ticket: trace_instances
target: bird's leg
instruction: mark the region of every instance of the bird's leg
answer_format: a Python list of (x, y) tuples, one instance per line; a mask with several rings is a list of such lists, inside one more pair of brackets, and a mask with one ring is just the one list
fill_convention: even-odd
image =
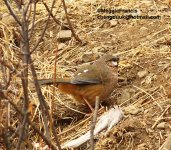
[(93, 114), (94, 110), (94, 109), (91, 105), (87, 100), (86, 98), (83, 98), (86, 103), (92, 112)]

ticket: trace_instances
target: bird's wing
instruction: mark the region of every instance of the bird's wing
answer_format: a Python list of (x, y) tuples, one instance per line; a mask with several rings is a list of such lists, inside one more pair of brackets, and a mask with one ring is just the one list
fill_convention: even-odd
[(76, 71), (73, 77), (72, 79), (71, 77), (71, 83), (74, 84), (96, 84), (101, 83), (101, 79), (100, 79), (97, 67), (96, 67), (93, 65), (87, 65), (89, 66), (84, 66), (78, 69), (80, 70)]

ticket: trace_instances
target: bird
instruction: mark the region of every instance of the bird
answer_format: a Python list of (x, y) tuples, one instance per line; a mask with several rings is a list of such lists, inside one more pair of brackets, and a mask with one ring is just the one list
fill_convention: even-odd
[(93, 63), (92, 64), (84, 65), (77, 69), (77, 70), (73, 75), (72, 77), (68, 78), (45, 79), (39, 79), (38, 81), (40, 86), (45, 85), (56, 85), (61, 92), (71, 95), (78, 103), (89, 105), (88, 106), (92, 111), (93, 113), (93, 108), (95, 104), (96, 98), (98, 95), (100, 102), (101, 102), (105, 101), (110, 95), (118, 85), (118, 68), (119, 58), (118, 56), (114, 56), (110, 54), (105, 54)]

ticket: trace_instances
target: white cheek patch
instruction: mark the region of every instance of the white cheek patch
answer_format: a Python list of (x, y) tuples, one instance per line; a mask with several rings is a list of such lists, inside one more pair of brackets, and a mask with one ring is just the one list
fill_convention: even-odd
[(89, 71), (87, 68), (86, 70), (82, 71), (85, 73)]
[(76, 74), (79, 75), (81, 75), (81, 73)]
[(118, 62), (114, 61), (112, 61), (112, 65), (115, 66), (119, 65), (118, 64)]

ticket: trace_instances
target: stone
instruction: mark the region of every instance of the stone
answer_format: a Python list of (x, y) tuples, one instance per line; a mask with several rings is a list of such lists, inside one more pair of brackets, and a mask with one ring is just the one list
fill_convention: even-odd
[(141, 78), (145, 77), (148, 73), (148, 71), (146, 70), (142, 70), (144, 71), (139, 71), (137, 74), (138, 77)]
[(118, 21), (116, 20), (111, 20), (110, 23), (110, 27), (115, 27), (118, 23)]
[(68, 41), (71, 40), (72, 33), (71, 30), (61, 30), (58, 34), (58, 40), (62, 42)]
[(124, 114), (128, 115), (127, 114), (135, 115), (143, 111), (143, 108), (139, 108), (133, 105), (131, 107), (131, 105), (127, 107), (126, 107), (124, 111)]
[(66, 48), (66, 44), (62, 43), (59, 43), (58, 48), (58, 50), (62, 50), (65, 46)]
[(166, 127), (166, 122), (162, 122), (158, 124), (157, 127), (159, 129), (165, 129)]

